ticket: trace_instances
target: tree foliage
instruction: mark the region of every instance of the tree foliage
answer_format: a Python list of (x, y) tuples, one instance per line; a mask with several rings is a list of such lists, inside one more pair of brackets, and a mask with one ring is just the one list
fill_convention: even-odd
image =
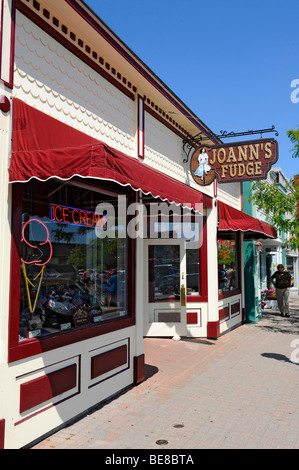
[[(270, 224), (274, 226), (280, 231), (289, 232), (291, 238), (286, 242), (291, 248), (295, 250), (299, 248), (299, 220), (298, 216), (299, 206), (299, 185), (291, 181), (286, 187), (286, 193), (282, 192), (277, 185), (273, 185), (266, 182), (254, 182), (252, 188), (252, 192), (250, 200), (256, 204), (256, 206), (266, 214)], [(286, 132), (289, 138), (294, 145), (292, 158), (299, 158), (299, 127), (297, 130), (293, 129)]]
[(293, 152), (293, 158), (299, 158), (299, 129), (296, 130), (292, 129), (286, 132), (291, 141), (294, 145)]
[(257, 208), (266, 214), (268, 222), (280, 231), (289, 232), (290, 237), (286, 243), (293, 249), (299, 248), (299, 221), (297, 213), (297, 204), (299, 200), (299, 189), (295, 190), (291, 182), (286, 187), (287, 193), (282, 192), (280, 188), (275, 184), (271, 184), (266, 181), (260, 182), (253, 182), (250, 201), (256, 204)]

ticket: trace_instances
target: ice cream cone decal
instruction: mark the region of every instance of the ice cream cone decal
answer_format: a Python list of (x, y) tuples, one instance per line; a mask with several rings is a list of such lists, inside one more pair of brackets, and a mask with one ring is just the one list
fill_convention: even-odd
[[(29, 308), (31, 315), (35, 311), (39, 295), (43, 277), (46, 264), (49, 262), (52, 256), (52, 245), (49, 238), (49, 233), (48, 229), (44, 223), (38, 219), (29, 219), (24, 225), (22, 231), (22, 238), (21, 242), (25, 244), (26, 258), (21, 257), (22, 265), (22, 271), (24, 276)], [(35, 223), (41, 224), (42, 228), (40, 226), (42, 237), (45, 240), (33, 243), (29, 238), (28, 234), (30, 229), (30, 225)], [(34, 277), (28, 277), (27, 268), (31, 266), (37, 266), (41, 268), (38, 274), (34, 273)], [(36, 290), (34, 301), (32, 304), (32, 290), (30, 293), (30, 287)]]
[(25, 281), (27, 296), (28, 300), (29, 310), (31, 314), (34, 313), (36, 306), (39, 294), (43, 276), (45, 266), (42, 267), (40, 272), (38, 274), (33, 280), (35, 281), (39, 278), (40, 278), (38, 282), (37, 290), (34, 301), (33, 306), (32, 304), (30, 290), (29, 284), (34, 288), (37, 286), (31, 282), (27, 276), (26, 267), (24, 263), (22, 263), (22, 268)]

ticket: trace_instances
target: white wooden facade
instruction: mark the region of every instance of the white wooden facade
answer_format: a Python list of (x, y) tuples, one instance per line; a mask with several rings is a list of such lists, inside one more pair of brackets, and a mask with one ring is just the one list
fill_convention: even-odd
[[(189, 163), (184, 163), (183, 138), (210, 131), (108, 28), (85, 4), (79, 1), (51, 0), (22, 0), (14, 1), (2, 0), (1, 16), (12, 20), (11, 27), (2, 29), (3, 44), (6, 48), (1, 54), (2, 95), (9, 99), (11, 109), (0, 112), (1, 179), (0, 190), (1, 217), (0, 254), (1, 258), (0, 295), (1, 312), (0, 323), (0, 442), (4, 448), (21, 448), (39, 439), (109, 397), (142, 379), (142, 373), (135, 370), (144, 366), (143, 351), (144, 326), (148, 313), (145, 293), (147, 269), (144, 252), (148, 240), (138, 238), (136, 242), (135, 291), (135, 320), (129, 326), (71, 343), (36, 354), (22, 355), (13, 361), (9, 360), (10, 313), (10, 263), (12, 210), (12, 188), (16, 183), (9, 183), (9, 173), (13, 119), (13, 100), (17, 99), (55, 119), (139, 161), (141, 166), (152, 168), (212, 198), (211, 207), (203, 207), (206, 218), (207, 296), (204, 302), (187, 302), (185, 314), (196, 313), (197, 322), (185, 325), (186, 335), (192, 337), (209, 337), (208, 326), (214, 324), (219, 334), (242, 323), (242, 311), (245, 303), (242, 296), (243, 276), (241, 272), (241, 290), (232, 296), (218, 300), (217, 223), (217, 199), (240, 210), (242, 206), (241, 184), (237, 183), (199, 187), (192, 177)], [(27, 389), (38, 379), (42, 387), (45, 379), (60, 370), (75, 370), (71, 387), (29, 408), (21, 404)], [(92, 358), (116, 350), (125, 351), (125, 361), (92, 379), (90, 372)], [(177, 332), (162, 323), (161, 335), (172, 336)], [(144, 112), (139, 113), (140, 102)], [(143, 119), (143, 128), (137, 127)], [(11, 48), (7, 52), (7, 44), (12, 44)], [(219, 311), (225, 312), (220, 319)], [(239, 256), (242, 264), (242, 249)]]

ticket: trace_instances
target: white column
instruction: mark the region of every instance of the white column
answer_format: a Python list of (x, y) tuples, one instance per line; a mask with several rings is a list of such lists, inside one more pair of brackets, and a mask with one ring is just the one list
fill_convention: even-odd
[(136, 346), (135, 355), (138, 356), (143, 353), (143, 331), (144, 299), (144, 273), (147, 268), (144, 262), (143, 249), (143, 240), (141, 237), (137, 237), (136, 242), (136, 307)]
[(213, 207), (207, 209), (207, 242), (208, 278), (208, 322), (214, 322), (218, 321), (219, 317), (218, 310), (218, 261), (217, 238), (217, 234), (218, 212), (217, 207), (213, 206)]
[[(8, 326), (9, 304), (10, 276), (10, 257), (11, 235), (11, 197), (12, 189), (9, 183), (9, 176), (8, 171), (10, 159), (11, 147), (11, 137), (12, 107), (6, 114), (0, 110), (0, 153), (1, 157), (0, 162), (0, 257), (1, 261), (0, 266), (0, 351), (0, 363), (7, 362), (7, 356)], [(6, 91), (5, 96), (10, 96)]]

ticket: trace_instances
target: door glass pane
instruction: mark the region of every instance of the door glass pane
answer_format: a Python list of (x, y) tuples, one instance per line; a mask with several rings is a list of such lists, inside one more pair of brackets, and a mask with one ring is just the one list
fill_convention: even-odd
[(186, 259), (187, 281), (187, 294), (190, 295), (195, 294), (200, 295), (200, 260), (199, 256), (200, 254), (199, 249), (186, 249)]
[(149, 245), (148, 259), (149, 279), (149, 302), (157, 302), (175, 300), (179, 301), (180, 297), (180, 245)]

